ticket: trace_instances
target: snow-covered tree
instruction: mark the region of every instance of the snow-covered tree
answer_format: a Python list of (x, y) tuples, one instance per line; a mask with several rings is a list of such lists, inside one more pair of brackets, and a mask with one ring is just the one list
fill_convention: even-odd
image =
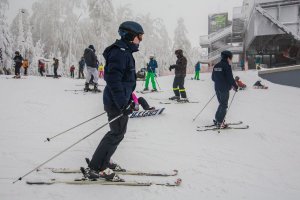
[(13, 54), (12, 49), (13, 43), (12, 39), (6, 19), (6, 11), (8, 10), (9, 4), (8, 0), (0, 0), (0, 46), (2, 54), (2, 60), (0, 60), (0, 67), (6, 67), (7, 69), (12, 67), (12, 56)]
[(179, 18), (177, 22), (177, 26), (174, 33), (174, 37), (173, 52), (177, 49), (182, 49), (184, 52), (185, 56), (186, 56), (189, 63), (187, 64), (192, 64), (191, 55), (191, 51), (192, 49), (191, 44), (186, 34), (187, 34), (187, 30), (185, 24), (184, 25), (184, 20), (183, 18)]

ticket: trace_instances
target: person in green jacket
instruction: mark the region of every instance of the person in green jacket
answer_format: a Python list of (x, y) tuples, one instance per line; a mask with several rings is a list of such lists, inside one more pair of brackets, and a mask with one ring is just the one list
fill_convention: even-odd
[(194, 79), (196, 80), (200, 80), (200, 75), (201, 65), (199, 61), (198, 61), (195, 66), (195, 74)]
[(147, 65), (147, 70), (146, 81), (144, 91), (148, 91), (150, 89), (148, 88), (150, 79), (151, 79), (152, 87), (152, 92), (157, 91), (155, 79), (156, 74), (155, 73), (156, 68), (158, 67), (157, 62), (154, 57), (155, 56), (150, 56), (150, 61)]

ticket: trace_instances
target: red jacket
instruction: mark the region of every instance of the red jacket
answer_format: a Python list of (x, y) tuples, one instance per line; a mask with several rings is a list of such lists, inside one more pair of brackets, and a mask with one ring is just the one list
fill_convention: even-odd
[(71, 72), (75, 71), (75, 67), (73, 66), (70, 67), (70, 72)]
[(239, 80), (240, 81), (236, 81), (236, 84), (239, 86), (237, 87), (243, 88), (247, 87), (246, 86), (243, 82)]

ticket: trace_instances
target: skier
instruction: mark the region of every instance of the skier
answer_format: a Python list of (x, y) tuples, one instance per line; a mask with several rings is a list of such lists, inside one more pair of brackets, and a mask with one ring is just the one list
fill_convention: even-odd
[(141, 105), (144, 110), (155, 110), (155, 107), (150, 107), (147, 101), (142, 97), (139, 97), (139, 99), (133, 91), (132, 95), (132, 99), (134, 104), (134, 111), (139, 111), (139, 105)]
[[(175, 54), (177, 58), (176, 64), (170, 66), (169, 70), (175, 69), (175, 76), (173, 84), (173, 90), (175, 94), (176, 95), (168, 99), (172, 100), (176, 100), (179, 101), (188, 102), (188, 101), (185, 88), (184, 87), (184, 82), (186, 74), (187, 60), (183, 55), (183, 51), (180, 49), (179, 49), (175, 51)], [(181, 100), (180, 98), (181, 95)]]
[(147, 70), (146, 81), (144, 91), (148, 91), (149, 90), (148, 87), (150, 79), (151, 79), (152, 85), (152, 92), (157, 91), (155, 80), (155, 75), (156, 77), (155, 71), (158, 66), (154, 56), (150, 56), (150, 61), (147, 65)]
[(24, 76), (27, 76), (28, 75), (27, 71), (28, 72), (29, 63), (28, 59), (24, 59), (22, 66), (24, 69)]
[(89, 164), (89, 167), (85, 171), (86, 176), (91, 179), (99, 178), (103, 178), (114, 181), (120, 181), (120, 178), (115, 174), (113, 170), (121, 169), (118, 165), (110, 162), (110, 159), (120, 143), (123, 139), (126, 131), (128, 120), (128, 115), (133, 112), (133, 108), (127, 105), (130, 103), (131, 96), (136, 86), (135, 61), (132, 53), (137, 52), (144, 33), (142, 26), (136, 22), (130, 21), (125, 21), (119, 27), (119, 34), (122, 38), (116, 41), (115, 43), (105, 49), (103, 55), (106, 61), (105, 69), (105, 80), (107, 84), (105, 88), (103, 98), (104, 108), (108, 116), (108, 121), (113, 119), (123, 113), (123, 115), (110, 124), (110, 130), (103, 138), (96, 150)]
[(20, 69), (22, 65), (23, 59), (23, 58), (18, 50), (17, 52), (16, 50), (15, 55), (15, 56), (13, 60), (14, 60), (15, 64), (15, 76), (12, 78), (19, 78), (17, 79), (21, 78), (20, 73)]
[(200, 80), (200, 74), (201, 66), (200, 61), (198, 61), (195, 66), (195, 74), (194, 79), (196, 80)]
[(261, 80), (259, 80), (256, 82), (255, 83), (253, 86), (254, 89), (268, 89), (268, 86), (263, 85), (261, 82)]
[(235, 81), (239, 88), (239, 90), (243, 90), (246, 89), (247, 86), (241, 81), (239, 76), (236, 76), (235, 79)]
[(102, 63), (99, 65), (98, 71), (99, 69), (99, 78), (102, 78), (100, 79), (104, 78), (104, 67)]
[(75, 66), (73, 64), (70, 68), (70, 74), (71, 78), (75, 78), (74, 77)]
[(40, 58), (38, 61), (38, 70), (41, 76), (43, 76), (43, 74), (45, 71), (45, 64)]
[(54, 72), (54, 77), (52, 78), (58, 78), (57, 69), (58, 71), (59, 64), (59, 60), (55, 58), (53, 58), (54, 64), (53, 62)]
[(232, 71), (231, 67), (233, 54), (229, 51), (223, 51), (221, 54), (221, 61), (214, 66), (212, 74), (212, 79), (215, 83), (215, 90), (216, 94), (219, 104), (219, 106), (215, 115), (215, 119), (214, 122), (218, 129), (219, 128), (226, 128), (229, 127), (225, 124), (224, 119), (225, 118), (228, 106), (229, 95), (229, 91), (233, 88), (236, 93), (238, 91), (238, 87), (233, 77)]
[(89, 47), (85, 49), (84, 54), (84, 59), (86, 63), (87, 67), (87, 72), (85, 86), (84, 91), (86, 92), (90, 91), (89, 84), (90, 84), (91, 76), (93, 76), (93, 81), (94, 89), (92, 89), (96, 92), (100, 92), (102, 91), (98, 89), (98, 62), (97, 57), (95, 53), (96, 51), (93, 45), (89, 45)]
[(79, 79), (83, 78), (84, 80), (84, 72), (83, 74), (85, 63), (84, 58), (83, 56), (79, 62), (79, 68), (78, 79)]

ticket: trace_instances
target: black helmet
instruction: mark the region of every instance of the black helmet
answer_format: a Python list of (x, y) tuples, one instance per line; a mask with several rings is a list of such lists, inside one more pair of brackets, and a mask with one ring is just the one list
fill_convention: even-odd
[(175, 50), (175, 55), (183, 55), (183, 50), (182, 49), (179, 49)]
[(16, 51), (15, 54), (19, 55), (21, 53), (18, 51)]
[(235, 81), (239, 81), (240, 79), (239, 75), (238, 77), (237, 75), (235, 78)]
[(125, 39), (129, 41), (133, 41), (134, 37), (135, 37), (141, 34), (144, 34), (144, 31), (142, 27), (139, 23), (131, 21), (124, 21), (119, 27), (119, 31), (118, 29), (119, 34), (123, 40), (124, 39)]
[(93, 45), (89, 45), (90, 46), (87, 48), (93, 49), (91, 50), (95, 51), (95, 49)]
[(222, 52), (221, 51), (221, 55), (222, 59), (227, 59), (228, 58), (232, 59), (233, 55), (231, 51), (226, 50)]

